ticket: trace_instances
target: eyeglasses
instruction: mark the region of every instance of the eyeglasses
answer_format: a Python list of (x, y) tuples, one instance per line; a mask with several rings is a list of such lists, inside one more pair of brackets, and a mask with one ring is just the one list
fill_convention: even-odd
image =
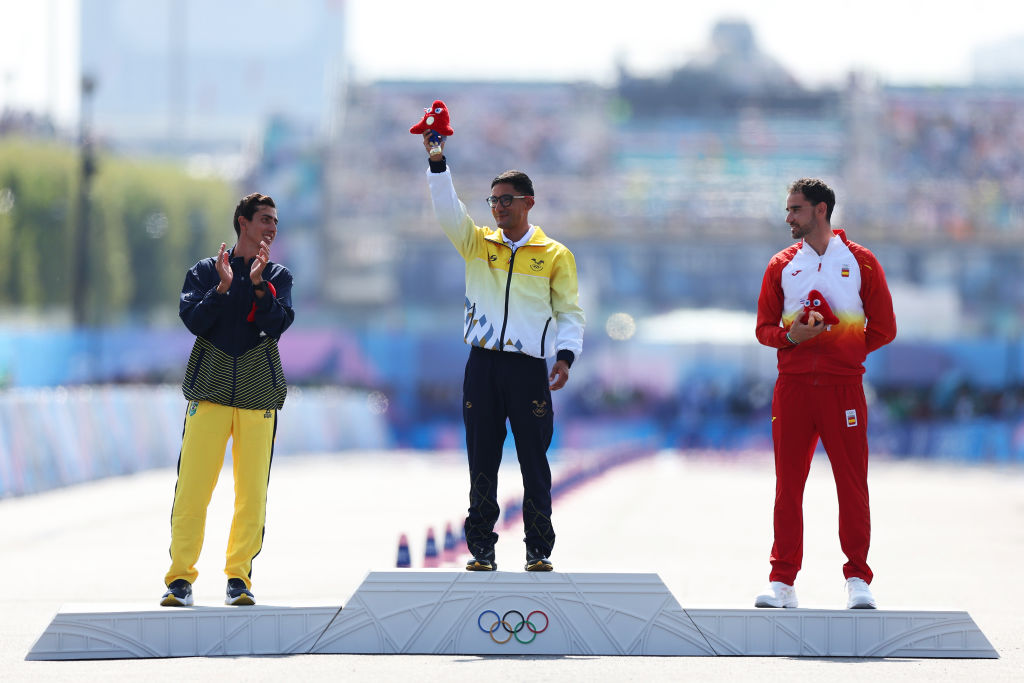
[(528, 197), (532, 197), (532, 195), (519, 195), (515, 196), (507, 194), (498, 197), (492, 195), (492, 196), (487, 197), (486, 202), (493, 209), (500, 201), (501, 207), (509, 207), (514, 199), (519, 199)]

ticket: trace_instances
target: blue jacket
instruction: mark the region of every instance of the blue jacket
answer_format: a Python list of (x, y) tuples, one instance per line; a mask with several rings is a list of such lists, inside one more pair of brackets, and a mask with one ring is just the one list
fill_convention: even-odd
[(287, 389), (277, 345), (278, 340), (295, 318), (291, 301), (292, 275), (285, 267), (270, 261), (263, 270), (263, 278), (268, 284), (268, 292), (261, 298), (256, 297), (249, 278), (251, 260), (233, 257), (233, 248), (229, 259), (234, 277), (227, 293), (219, 294), (216, 289), (220, 282), (214, 257), (201, 260), (187, 272), (180, 297), (179, 314), (185, 325), (197, 338), (191, 354), (182, 387), (185, 399), (213, 402), (245, 409), (280, 409), (283, 405)]

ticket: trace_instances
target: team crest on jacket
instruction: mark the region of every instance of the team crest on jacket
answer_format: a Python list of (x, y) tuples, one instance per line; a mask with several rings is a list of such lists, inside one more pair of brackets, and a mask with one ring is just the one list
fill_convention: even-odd
[(850, 267), (847, 265), (843, 265), (840, 272), (841, 277), (848, 278), (850, 275)]
[(535, 271), (539, 271), (543, 269), (544, 259), (531, 258), (530, 268)]
[(532, 403), (533, 405), (532, 412), (537, 418), (544, 417), (547, 413), (547, 401), (541, 401), (533, 400)]

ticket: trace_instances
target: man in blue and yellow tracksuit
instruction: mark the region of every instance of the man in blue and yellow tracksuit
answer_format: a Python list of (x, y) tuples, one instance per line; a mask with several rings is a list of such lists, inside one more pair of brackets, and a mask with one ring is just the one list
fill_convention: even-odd
[(279, 409), (283, 406), (287, 390), (278, 350), (278, 340), (294, 319), (291, 301), (292, 275), (284, 266), (270, 261), (270, 246), (276, 236), (278, 219), (272, 198), (256, 193), (244, 197), (236, 207), (234, 220), (237, 242), (229, 251), (222, 242), (218, 256), (201, 260), (188, 271), (181, 293), (179, 315), (196, 338), (183, 383), (184, 396), (188, 400), (171, 519), (171, 565), (165, 577), (164, 607), (193, 605), (192, 586), (198, 575), (195, 565), (202, 549), (207, 509), (221, 469), (228, 439), (232, 440), (235, 504), (224, 569), (228, 578), (226, 604), (254, 605), (251, 583), (252, 561), (262, 547), (268, 481)]
[[(524, 485), (523, 514), (527, 571), (550, 571), (555, 535), (551, 520), (551, 475), (546, 453), (554, 431), (550, 391), (562, 388), (568, 380), (570, 366), (581, 351), (585, 318), (579, 303), (575, 259), (570, 251), (527, 220), (535, 201), (532, 181), (521, 171), (506, 171), (493, 180), (488, 200), (497, 229), (476, 226), (455, 192), (443, 152), (444, 142), (430, 157), (429, 185), (435, 213), (444, 231), (466, 262), (466, 284), (464, 340), (471, 348), (464, 375), (463, 410), (470, 475), (470, 503), (464, 531), (472, 558), (465, 568), (475, 571), (496, 570), (494, 526), (498, 518), (497, 478), (508, 421), (514, 437)], [(431, 155), (430, 132), (424, 134), (424, 146)], [(549, 374), (546, 359), (553, 354), (556, 359)]]

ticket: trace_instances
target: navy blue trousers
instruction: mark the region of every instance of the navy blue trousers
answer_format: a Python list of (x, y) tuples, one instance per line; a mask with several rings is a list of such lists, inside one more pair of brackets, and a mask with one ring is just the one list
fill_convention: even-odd
[(551, 473), (546, 454), (553, 435), (553, 418), (546, 360), (522, 354), (494, 351), (473, 347), (466, 365), (463, 390), (463, 410), (471, 485), (465, 531), (468, 548), (476, 557), (492, 559), (498, 535), (493, 531), (500, 511), (497, 499), (497, 477), (507, 432), (506, 421), (511, 426), (521, 471), (524, 491), (522, 513), (527, 548), (548, 556), (553, 548), (555, 536), (551, 521)]

